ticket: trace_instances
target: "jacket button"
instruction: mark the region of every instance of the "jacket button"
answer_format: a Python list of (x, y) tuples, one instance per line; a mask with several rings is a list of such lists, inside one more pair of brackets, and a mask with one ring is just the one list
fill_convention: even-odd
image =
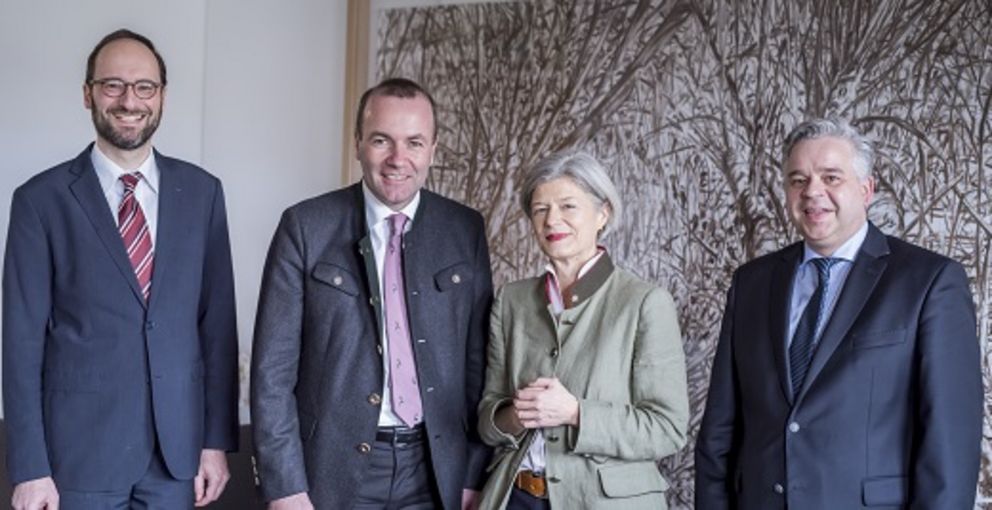
[(557, 477), (552, 476), (547, 479), (548, 482), (553, 483), (559, 483), (561, 480)]
[(550, 442), (557, 442), (559, 439), (560, 438), (556, 435), (551, 435), (547, 437), (547, 440)]
[(798, 433), (801, 427), (797, 422), (791, 422), (788, 426), (788, 430), (793, 433)]
[(371, 451), (371, 447), (368, 443), (362, 442), (364, 443), (360, 443), (357, 447), (357, 450), (361, 453), (365, 454)]
[(381, 396), (377, 393), (372, 393), (367, 398), (368, 402), (372, 405), (379, 405), (381, 402)]
[(555, 348), (552, 348), (550, 352), (550, 356), (553, 358), (557, 358), (559, 355), (559, 350), (556, 346)]
[(460, 283), (462, 280), (459, 274), (455, 274), (451, 276), (451, 281), (456, 284)]
[(336, 276), (332, 279), (332, 283), (336, 286), (340, 286), (343, 282), (343, 278), (340, 276)]
[(774, 492), (778, 494), (784, 494), (784, 487), (780, 484), (776, 483), (773, 487)]

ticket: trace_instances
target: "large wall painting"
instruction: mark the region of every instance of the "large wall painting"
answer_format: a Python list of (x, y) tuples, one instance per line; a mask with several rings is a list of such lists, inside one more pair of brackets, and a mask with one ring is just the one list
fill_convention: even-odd
[[(992, 4), (979, 0), (855, 0), (839, 2), (804, 0), (705, 0), (691, 1), (618, 0), (506, 2), (395, 8), (376, 11), (374, 78), (402, 75), (424, 82), (439, 101), (440, 149), (428, 186), (477, 208), (486, 215), (497, 284), (538, 273), (544, 263), (517, 203), (520, 170), (555, 149), (577, 146), (588, 149), (607, 163), (627, 205), (625, 224), (606, 242), (618, 263), (670, 290), (678, 301), (687, 357), (693, 418), (690, 445), (661, 465), (673, 486), (668, 497), (674, 508), (690, 508), (692, 500), (692, 449), (709, 379), (709, 372), (730, 274), (737, 265), (798, 238), (787, 221), (779, 167), (782, 137), (805, 117), (832, 115), (848, 118), (876, 140), (880, 157), (875, 169), (879, 189), (869, 216), (881, 229), (955, 258), (965, 264), (973, 285), (989, 388), (988, 340), (990, 336), (992, 269), (992, 127), (989, 112), (992, 101)], [(979, 502), (992, 498), (992, 429), (986, 424)]]

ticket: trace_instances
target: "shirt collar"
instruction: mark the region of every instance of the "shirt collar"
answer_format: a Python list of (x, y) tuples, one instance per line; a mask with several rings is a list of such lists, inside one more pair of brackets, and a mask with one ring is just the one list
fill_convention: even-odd
[[(853, 262), (859, 251), (867, 235), (868, 229), (868, 222), (866, 221), (859, 230), (846, 241), (828, 257), (837, 258), (848, 261)], [(804, 253), (803, 264), (814, 258), (819, 258), (824, 257), (811, 248), (808, 244), (804, 242)]]
[(399, 211), (395, 211), (380, 201), (369, 189), (364, 180), (362, 180), (362, 189), (365, 205), (366, 221), (370, 227), (378, 224), (384, 221), (390, 216), (398, 212), (404, 214), (409, 220), (408, 225), (412, 225), (420, 201), (421, 195), (420, 191), (417, 192), (409, 204)]
[(143, 180), (156, 195), (159, 188), (160, 173), (155, 160), (154, 151), (150, 151), (148, 156), (134, 171), (128, 171), (123, 169), (102, 152), (97, 144), (93, 144), (93, 148), (91, 152), (91, 160), (105, 194), (109, 192), (114, 187), (121, 176), (129, 173), (140, 172)]
[[(562, 296), (557, 276), (551, 263), (547, 265), (546, 285), (553, 285), (554, 289), (549, 289), (548, 299), (553, 305), (556, 297), (562, 300), (561, 304), (563, 308), (572, 308), (593, 295), (606, 281), (613, 272), (614, 266), (604, 247), (599, 246), (595, 255), (581, 267), (576, 281), (572, 286), (569, 296)], [(566, 299), (569, 303), (563, 303)]]

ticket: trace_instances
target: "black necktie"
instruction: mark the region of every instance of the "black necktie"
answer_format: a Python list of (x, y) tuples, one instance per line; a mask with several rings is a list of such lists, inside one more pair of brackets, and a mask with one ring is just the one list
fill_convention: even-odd
[(818, 285), (810, 299), (796, 328), (789, 350), (789, 356), (793, 394), (798, 394), (804, 382), (812, 355), (817, 331), (825, 310), (824, 299), (828, 286), (831, 267), (841, 259), (834, 258), (815, 258), (810, 260), (815, 266), (818, 273)]

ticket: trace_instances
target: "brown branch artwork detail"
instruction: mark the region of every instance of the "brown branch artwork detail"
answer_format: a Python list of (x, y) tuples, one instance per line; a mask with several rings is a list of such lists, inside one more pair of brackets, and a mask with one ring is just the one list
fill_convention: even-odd
[[(726, 290), (735, 266), (797, 239), (787, 220), (781, 189), (780, 150), (783, 134), (809, 115), (847, 117), (876, 141), (880, 157), (875, 169), (879, 189), (869, 215), (881, 229), (962, 261), (971, 279), (978, 312), (986, 387), (992, 387), (988, 342), (992, 328), (990, 261), (992, 213), (990, 204), (992, 77), (992, 11), (982, 0), (893, 0), (834, 2), (775, 0), (671, 0), (555, 1), (544, 0), (386, 10), (381, 21), (376, 68), (380, 77), (404, 75), (426, 84), (438, 101), (441, 132), (438, 157), (428, 184), (432, 189), (475, 207), (486, 215), (496, 284), (536, 274), (544, 264), (517, 202), (520, 170), (557, 148), (580, 146), (596, 154), (610, 169), (629, 211), (620, 230), (606, 240), (617, 263), (670, 290), (678, 303), (688, 367), (692, 415), (690, 445), (661, 464), (672, 485), (668, 498), (673, 508), (692, 507), (692, 447), (704, 401)], [(979, 498), (992, 498), (992, 429), (986, 422)], [(986, 394), (986, 407), (992, 412), (992, 397)]]

